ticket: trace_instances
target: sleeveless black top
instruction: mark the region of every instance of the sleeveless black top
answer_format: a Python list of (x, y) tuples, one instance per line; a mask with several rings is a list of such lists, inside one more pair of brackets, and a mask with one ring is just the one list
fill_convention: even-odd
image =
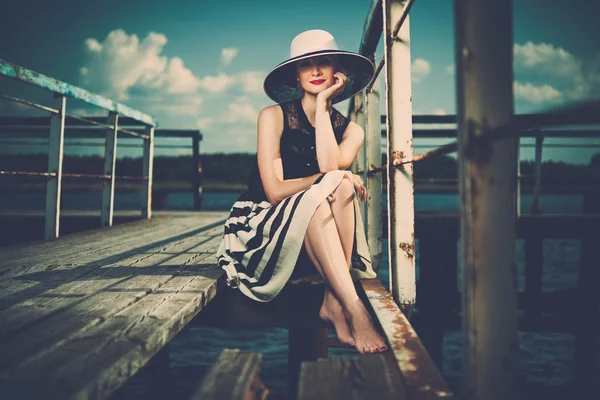
[[(279, 104), (283, 112), (284, 126), (280, 142), (280, 152), (282, 161), (284, 180), (304, 177), (318, 174), (320, 170), (317, 159), (316, 148), (315, 128), (310, 123), (301, 104), (301, 98), (291, 102)], [(252, 200), (256, 202), (267, 200), (260, 177), (257, 160), (248, 182), (248, 191), (244, 197), (248, 200)], [(341, 143), (344, 132), (350, 121), (333, 107), (330, 117), (337, 144)]]

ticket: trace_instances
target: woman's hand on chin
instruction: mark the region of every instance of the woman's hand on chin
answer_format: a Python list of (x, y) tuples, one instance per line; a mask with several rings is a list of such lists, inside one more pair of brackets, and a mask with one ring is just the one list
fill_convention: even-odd
[(344, 74), (340, 72), (334, 73), (335, 84), (317, 94), (317, 102), (322, 102), (326, 104), (332, 99), (341, 94), (344, 90), (347, 83), (348, 78)]

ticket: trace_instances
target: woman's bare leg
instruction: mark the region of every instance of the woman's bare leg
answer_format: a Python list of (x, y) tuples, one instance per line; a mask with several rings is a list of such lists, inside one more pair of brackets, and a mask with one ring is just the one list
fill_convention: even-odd
[[(333, 198), (330, 202), (331, 209), (340, 239), (346, 264), (350, 268), (353, 245), (355, 225), (354, 216), (354, 206), (353, 202), (354, 190), (352, 182), (346, 177), (338, 186), (333, 193)], [(343, 312), (342, 307), (338, 300), (327, 287), (319, 314), (322, 319), (332, 322), (335, 328), (338, 338), (341, 342), (356, 345)]]
[(348, 269), (340, 239), (330, 206), (328, 201), (324, 201), (317, 209), (309, 224), (305, 239), (306, 246), (309, 257), (319, 272), (323, 277), (340, 303), (347, 318), (357, 349), (360, 353), (366, 353), (385, 350), (387, 345), (375, 330), (369, 315), (357, 294)]

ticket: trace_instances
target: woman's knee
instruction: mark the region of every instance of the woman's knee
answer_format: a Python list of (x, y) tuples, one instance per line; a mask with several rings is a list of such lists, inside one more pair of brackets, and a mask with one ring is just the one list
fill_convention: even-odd
[(345, 199), (353, 195), (354, 195), (354, 187), (352, 182), (348, 176), (345, 176), (340, 183), (334, 191), (336, 199), (337, 198), (343, 198)]
[(320, 203), (312, 217), (313, 220), (318, 220), (322, 221), (328, 218), (329, 217), (331, 217), (332, 213), (331, 207), (328, 200), (326, 199)]

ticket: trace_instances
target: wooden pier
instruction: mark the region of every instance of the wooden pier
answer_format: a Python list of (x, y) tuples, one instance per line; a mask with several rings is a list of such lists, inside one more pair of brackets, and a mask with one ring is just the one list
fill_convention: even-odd
[[(64, 236), (54, 240), (2, 248), (0, 266), (0, 389), (4, 398), (106, 398), (136, 372), (200, 312), (195, 324), (233, 328), (278, 326), (288, 328), (291, 336), (301, 333), (300, 338), (290, 342), (294, 372), (299, 373), (299, 399), (342, 397), (349, 392), (366, 396), (376, 392), (387, 398), (437, 398), (451, 395), (414, 331), (387, 291), (378, 280), (361, 281), (359, 288), (380, 324), (391, 347), (391, 352), (378, 355), (360, 355), (346, 359), (316, 360), (327, 355), (327, 343), (322, 340), (320, 347), (307, 345), (307, 337), (326, 339), (326, 325), (317, 318), (323, 285), (290, 285), (271, 303), (257, 303), (226, 287), (222, 271), (216, 265), (215, 251), (222, 236), (222, 228), (227, 212), (157, 212), (152, 218)], [(229, 385), (210, 383), (210, 372), (200, 392), (224, 390)]]
[[(215, 253), (222, 237), (227, 212), (153, 212), (152, 194), (156, 120), (140, 111), (0, 59), (0, 74), (53, 92), (50, 107), (0, 93), (0, 97), (49, 112), (50, 119), (22, 120), (23, 124), (50, 124), (31, 137), (49, 134), (47, 171), (0, 171), (0, 176), (35, 176), (47, 180), (43, 230), (46, 241), (0, 247), (0, 397), (5, 398), (107, 398), (161, 350), (189, 323), (226, 328), (255, 327), (280, 327), (288, 329), (292, 396), (303, 400), (329, 398), (433, 399), (454, 397), (440, 374), (444, 328), (463, 326), (464, 396), (470, 399), (503, 399), (515, 397), (520, 307), (534, 323), (547, 324), (548, 296), (542, 293), (542, 240), (547, 237), (576, 237), (582, 241), (579, 293), (568, 302), (591, 320), (574, 318), (566, 322), (577, 334), (578, 388), (583, 394), (592, 381), (593, 347), (598, 331), (598, 274), (594, 253), (598, 235), (598, 195), (595, 191), (584, 208), (595, 215), (549, 217), (535, 214), (539, 211), (542, 138), (553, 133), (541, 129), (568, 123), (598, 124), (598, 102), (557, 109), (539, 118), (516, 118), (513, 114), (512, 69), (512, 15), (510, 1), (455, 0), (457, 116), (447, 116), (443, 122), (457, 123), (456, 142), (413, 157), (413, 130), (409, 12), (414, 1), (371, 0), (358, 52), (374, 61), (376, 48), (383, 35), (384, 53), (370, 86), (351, 101), (348, 116), (366, 129), (366, 142), (351, 168), (367, 182), (368, 200), (362, 211), (374, 266), (381, 264), (383, 226), (388, 232), (390, 288), (385, 288), (378, 279), (358, 281), (357, 288), (391, 348), (387, 353), (327, 359), (327, 347), (341, 345), (327, 339), (327, 327), (317, 316), (324, 289), (323, 285), (288, 285), (271, 303), (257, 303), (226, 287), (223, 271), (217, 267)], [(415, 215), (413, 162), (452, 152), (458, 152), (460, 205), (459, 215)], [(261, 355), (226, 348), (194, 392), (192, 398), (263, 399), (270, 395), (260, 376)], [(61, 225), (62, 177), (102, 181), (102, 206), (93, 217), (101, 228), (65, 235)], [(105, 155), (102, 175), (64, 174), (62, 170), (65, 130), (73, 134), (104, 138)], [(533, 216), (519, 215), (518, 137), (536, 136), (536, 162)], [(115, 224), (115, 181), (120, 179), (140, 182), (140, 205), (131, 222)], [(142, 139), (142, 175), (134, 176), (116, 174), (116, 151), (120, 135)], [(200, 132), (186, 132), (192, 140), (194, 209), (200, 208), (202, 194), (199, 155)], [(526, 295), (517, 293), (516, 248), (519, 237), (526, 240)], [(67, 113), (67, 98), (73, 98), (106, 111), (105, 118), (87, 118)], [(386, 123), (387, 163), (380, 166), (381, 122)], [(423, 336), (427, 351), (408, 320), (412, 317), (428, 326)], [(417, 286), (416, 271), (417, 237), (419, 241), (421, 275)], [(381, 194), (387, 190), (387, 212), (382, 211)], [(387, 117), (380, 120), (380, 91)], [(14, 134), (14, 126), (3, 126), (0, 133)], [(462, 266), (462, 287), (458, 290), (458, 265)], [(566, 323), (555, 318), (552, 326)], [(387, 187), (381, 186), (385, 172)]]

